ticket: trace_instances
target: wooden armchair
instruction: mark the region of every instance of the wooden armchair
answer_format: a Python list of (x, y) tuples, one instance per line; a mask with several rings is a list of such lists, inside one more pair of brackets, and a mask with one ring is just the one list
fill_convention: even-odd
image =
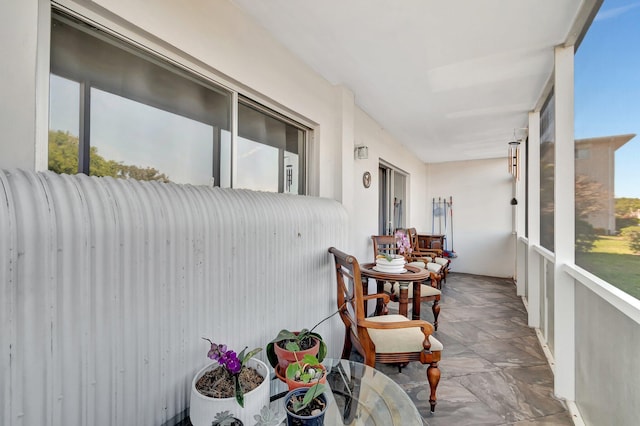
[[(432, 309), (434, 316), (434, 325), (437, 330), (438, 322), (438, 317), (440, 310), (439, 302), (441, 297), (440, 282), (442, 275), (439, 273), (441, 269), (440, 265), (430, 264), (423, 258), (414, 256), (412, 254), (404, 254), (406, 262), (410, 265), (417, 266), (428, 270), (430, 274), (431, 285), (421, 285), (421, 301), (433, 301)], [(396, 254), (398, 250), (395, 236), (389, 235), (372, 235), (374, 259), (374, 262), (378, 254)], [(391, 295), (393, 301), (397, 301), (399, 296), (399, 286), (395, 283), (385, 283), (383, 289), (378, 287), (378, 293), (383, 290)], [(408, 297), (413, 297), (412, 291)]]
[[(450, 261), (443, 257), (443, 251), (439, 243), (433, 248), (431, 244), (428, 246), (422, 242), (415, 228), (407, 228), (406, 231), (412, 246), (412, 257), (425, 259), (429, 263), (433, 263), (440, 266), (432, 266), (430, 270), (436, 271), (441, 277), (442, 282), (446, 283), (447, 276), (450, 268)], [(441, 288), (440, 281), (438, 287)]]
[(375, 367), (376, 362), (404, 365), (409, 362), (418, 361), (428, 365), (426, 374), (430, 389), (430, 406), (433, 413), (436, 403), (436, 390), (440, 377), (440, 371), (438, 367), (443, 346), (432, 334), (435, 328), (428, 322), (421, 320), (411, 320), (401, 315), (385, 315), (365, 317), (364, 308), (364, 300), (382, 299), (385, 307), (389, 300), (389, 295), (381, 293), (364, 296), (359, 263), (354, 257), (346, 254), (331, 246), (329, 251), (334, 257), (337, 285), (337, 300), (340, 316), (345, 326), (345, 337), (342, 358), (348, 359), (353, 347), (363, 356), (365, 365)]

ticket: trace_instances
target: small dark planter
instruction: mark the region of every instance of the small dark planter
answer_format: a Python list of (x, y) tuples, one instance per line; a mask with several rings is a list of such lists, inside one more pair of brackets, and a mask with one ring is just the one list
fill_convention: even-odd
[(292, 396), (304, 395), (308, 390), (308, 388), (298, 388), (291, 391), (285, 396), (284, 400), (287, 417), (287, 426), (324, 426), (324, 419), (327, 407), (327, 399), (324, 393), (320, 394), (318, 397), (324, 404), (324, 409), (318, 414), (314, 416), (305, 416), (297, 414), (289, 410), (290, 403), (289, 402)]

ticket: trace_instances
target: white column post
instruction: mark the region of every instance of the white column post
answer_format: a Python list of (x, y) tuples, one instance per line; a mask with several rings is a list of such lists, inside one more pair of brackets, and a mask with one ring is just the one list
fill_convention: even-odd
[(518, 296), (526, 296), (526, 282), (527, 284), (526, 270), (528, 251), (519, 240), (519, 236), (525, 236), (526, 221), (526, 185), (525, 185), (527, 173), (527, 142), (526, 133), (520, 146), (519, 173), (519, 178), (515, 183), (515, 189), (514, 196), (518, 203), (516, 206), (515, 228), (516, 232), (515, 236), (516, 258), (516, 290)]
[(529, 112), (529, 129), (527, 165), (528, 193), (527, 209), (528, 213), (528, 245), (527, 293), (528, 313), (528, 326), (536, 328), (540, 328), (541, 287), (543, 278), (540, 273), (541, 257), (532, 247), (540, 245), (540, 111)]
[[(356, 210), (354, 203), (354, 183), (358, 179), (354, 174), (355, 167), (354, 162), (355, 132), (355, 95), (346, 87), (341, 85), (336, 87), (341, 116), (341, 126), (342, 160), (341, 171), (342, 175), (340, 200), (351, 218), (357, 217)], [(351, 250), (355, 246), (356, 236), (356, 227), (350, 227), (349, 244), (348, 249)]]
[(575, 280), (561, 269), (564, 264), (573, 264), (575, 256), (575, 197), (574, 110), (574, 46), (560, 46), (555, 49), (555, 173), (554, 245), (555, 253), (554, 276), (554, 315), (555, 321), (554, 348), (556, 365), (555, 372), (555, 392), (557, 396), (571, 401), (575, 400)]

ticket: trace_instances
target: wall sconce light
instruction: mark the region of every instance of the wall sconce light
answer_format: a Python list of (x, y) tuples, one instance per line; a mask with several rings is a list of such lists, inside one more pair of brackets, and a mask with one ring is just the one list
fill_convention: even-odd
[(508, 155), (508, 170), (511, 175), (517, 180), (519, 180), (520, 173), (520, 169), (519, 165), (520, 161), (520, 151), (519, 149), (520, 141), (515, 139), (515, 134), (514, 136), (514, 140), (508, 143), (509, 144)]
[(368, 159), (368, 147), (364, 145), (356, 145), (354, 149), (354, 158), (359, 159)]

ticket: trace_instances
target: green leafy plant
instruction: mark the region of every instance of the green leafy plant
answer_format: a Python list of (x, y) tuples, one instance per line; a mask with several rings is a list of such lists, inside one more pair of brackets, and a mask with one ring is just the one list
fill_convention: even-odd
[(312, 341), (316, 338), (319, 342), (319, 350), (317, 356), (319, 363), (326, 357), (327, 351), (327, 347), (321, 335), (313, 331), (322, 323), (338, 313), (346, 304), (346, 302), (334, 312), (320, 321), (310, 329), (302, 329), (298, 334), (285, 329), (281, 330), (275, 338), (267, 344), (266, 349), (267, 357), (271, 366), (275, 368), (278, 363), (278, 358), (275, 351), (275, 345), (277, 344), (289, 351), (294, 352), (299, 352), (308, 349), (313, 346)]
[(317, 383), (312, 386), (306, 390), (302, 399), (293, 395), (291, 402), (291, 408), (293, 412), (298, 413), (308, 406), (315, 398), (319, 396), (325, 391), (326, 387), (325, 384)]
[[(319, 340), (319, 349), (317, 357), (318, 361), (322, 361), (326, 355), (327, 351), (326, 343), (323, 340), (321, 335), (312, 331), (325, 320), (329, 318), (328, 316), (310, 330), (306, 329), (301, 330), (298, 334), (285, 329), (281, 330), (273, 340), (267, 344), (266, 350), (268, 359), (272, 367), (275, 367), (278, 363), (278, 359), (273, 345), (279, 344), (289, 351), (294, 352), (299, 352), (307, 349), (313, 346), (313, 340)], [(280, 344), (284, 341), (284, 345)]]
[(314, 356), (306, 353), (301, 360), (298, 360), (296, 355), (296, 362), (288, 365), (286, 372), (286, 376), (288, 379), (298, 381), (307, 384), (321, 379), (324, 373), (324, 369), (320, 368), (320, 361)]

